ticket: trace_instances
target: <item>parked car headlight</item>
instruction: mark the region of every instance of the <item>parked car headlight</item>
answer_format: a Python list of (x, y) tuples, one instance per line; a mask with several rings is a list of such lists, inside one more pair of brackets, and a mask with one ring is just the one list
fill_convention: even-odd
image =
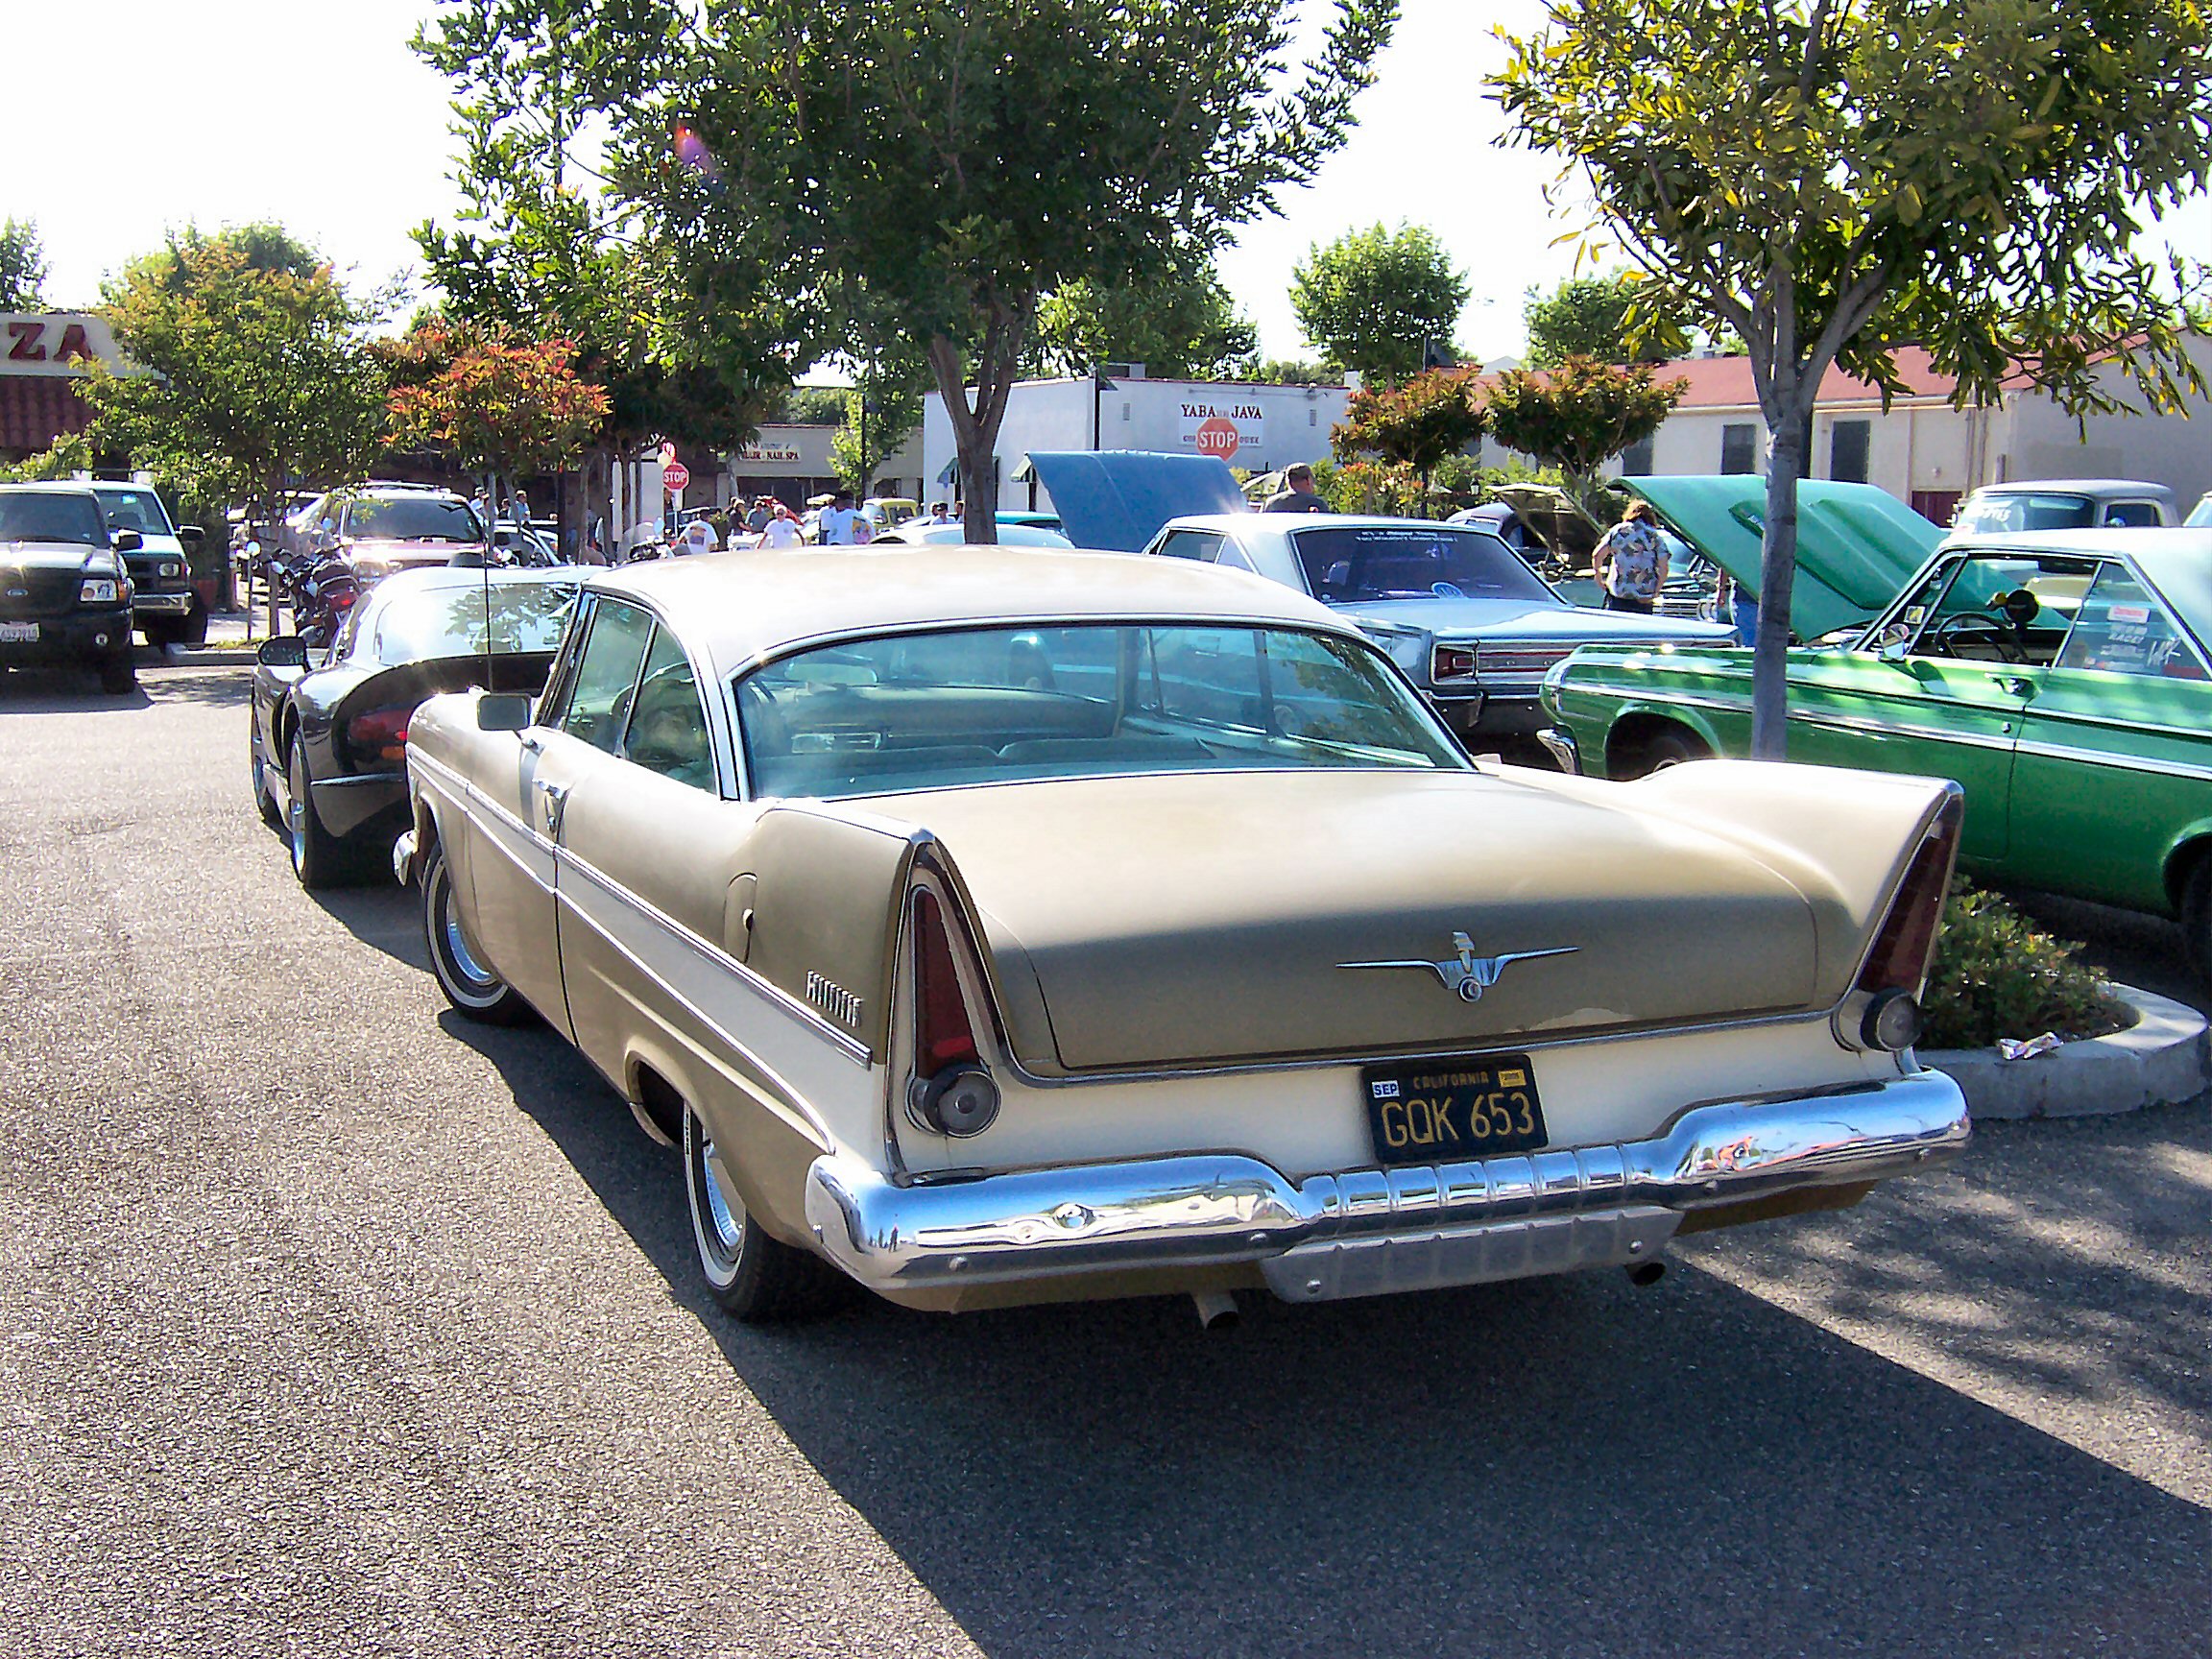
[(117, 581), (111, 578), (84, 579), (81, 584), (80, 602), (84, 604), (114, 604), (119, 598), (119, 589)]
[(178, 561), (163, 561), (158, 567), (158, 575), (164, 579), (175, 579), (183, 575), (183, 565)]

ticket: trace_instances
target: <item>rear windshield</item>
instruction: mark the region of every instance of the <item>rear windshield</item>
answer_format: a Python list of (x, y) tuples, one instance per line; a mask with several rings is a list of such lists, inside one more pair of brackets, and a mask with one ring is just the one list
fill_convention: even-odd
[(102, 487), (93, 491), (104, 510), (109, 529), (137, 531), (143, 536), (170, 536), (174, 532), (164, 509), (153, 491), (145, 489), (111, 489)]
[(1956, 531), (1978, 533), (2085, 528), (2095, 524), (2096, 505), (2091, 498), (2076, 494), (2022, 493), (1968, 500), (1953, 525)]
[(1471, 597), (1552, 600), (1555, 596), (1498, 537), (1473, 528), (1440, 523), (1335, 526), (1296, 531), (1291, 538), (1311, 591), (1321, 600), (1334, 602), (1431, 597)]
[(974, 783), (1197, 770), (1465, 769), (1466, 760), (1417, 698), (1364, 643), (1323, 635), (1244, 625), (1076, 625), (912, 633), (815, 648), (768, 664), (735, 682), (736, 705), (756, 795), (827, 798)]
[(371, 539), (470, 543), (482, 541), (484, 533), (472, 510), (464, 503), (429, 497), (368, 498), (348, 502), (339, 534), (348, 539)]
[(90, 493), (25, 492), (17, 493), (0, 493), (0, 541), (60, 541), (108, 546), (99, 511)]
[[(390, 664), (479, 654), (487, 648), (486, 593), (481, 588), (447, 588), (397, 597), (384, 606), (369, 630), (369, 644), (377, 662)], [(494, 654), (551, 653), (558, 645), (576, 595), (574, 586), (532, 583), (493, 585), (490, 589), (490, 650)]]

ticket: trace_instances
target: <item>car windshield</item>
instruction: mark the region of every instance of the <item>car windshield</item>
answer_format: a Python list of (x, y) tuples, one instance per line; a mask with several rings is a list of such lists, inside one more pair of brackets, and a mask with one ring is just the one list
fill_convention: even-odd
[(472, 543), (483, 541), (483, 531), (472, 510), (466, 503), (436, 498), (397, 496), (361, 498), (347, 504), (341, 533), (345, 538)]
[(60, 541), (107, 546), (100, 513), (89, 493), (27, 492), (0, 494), (0, 541)]
[(763, 796), (831, 798), (963, 784), (1213, 769), (1275, 771), (1335, 768), (1464, 769), (1467, 761), (1413, 693), (1360, 641), (1293, 631), (1231, 624), (1090, 624), (903, 634), (813, 648), (764, 665), (735, 682), (734, 691), (754, 791)]
[(2096, 504), (2090, 497), (2068, 493), (2020, 493), (1971, 499), (1962, 508), (1952, 528), (1959, 533), (1979, 533), (2083, 528), (2095, 523)]
[(1326, 602), (1438, 597), (1467, 597), (1552, 600), (1556, 597), (1497, 536), (1464, 526), (1409, 523), (1328, 526), (1294, 532), (1292, 541), (1313, 594)]
[[(364, 635), (371, 655), (379, 662), (389, 664), (478, 654), (487, 649), (486, 590), (470, 585), (397, 595), (383, 605)], [(494, 654), (550, 653), (557, 648), (577, 592), (572, 585), (551, 583), (505, 583), (490, 587), (490, 650)]]
[(94, 492), (104, 510), (109, 530), (133, 530), (145, 535), (170, 536), (173, 530), (162, 505), (152, 490), (97, 488)]

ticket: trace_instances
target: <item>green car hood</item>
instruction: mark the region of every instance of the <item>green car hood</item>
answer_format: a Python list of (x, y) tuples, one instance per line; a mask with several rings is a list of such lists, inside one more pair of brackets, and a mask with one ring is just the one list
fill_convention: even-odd
[[(1804, 479), (1798, 486), (1798, 545), (1791, 606), (1792, 633), (1805, 641), (1871, 620), (1898, 592), (1944, 539), (1945, 532), (1879, 488), (1862, 484)], [(1758, 589), (1767, 481), (1756, 474), (1710, 476), (1638, 476), (1618, 480), (1623, 488), (1650, 502), (1668, 525), (1738, 581)]]

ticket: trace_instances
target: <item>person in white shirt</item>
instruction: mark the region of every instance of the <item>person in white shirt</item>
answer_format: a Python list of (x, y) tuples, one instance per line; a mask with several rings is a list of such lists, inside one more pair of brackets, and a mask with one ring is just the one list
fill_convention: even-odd
[(685, 528), (682, 539), (674, 550), (683, 554), (703, 554), (714, 551), (712, 527), (704, 520), (692, 520)]
[(755, 543), (757, 548), (776, 550), (804, 546), (804, 537), (799, 525), (786, 505), (779, 504)]
[(856, 515), (853, 506), (853, 496), (850, 491), (839, 490), (829, 506), (825, 507), (819, 515), (820, 541), (824, 544), (853, 544), (856, 540), (854, 527)]

